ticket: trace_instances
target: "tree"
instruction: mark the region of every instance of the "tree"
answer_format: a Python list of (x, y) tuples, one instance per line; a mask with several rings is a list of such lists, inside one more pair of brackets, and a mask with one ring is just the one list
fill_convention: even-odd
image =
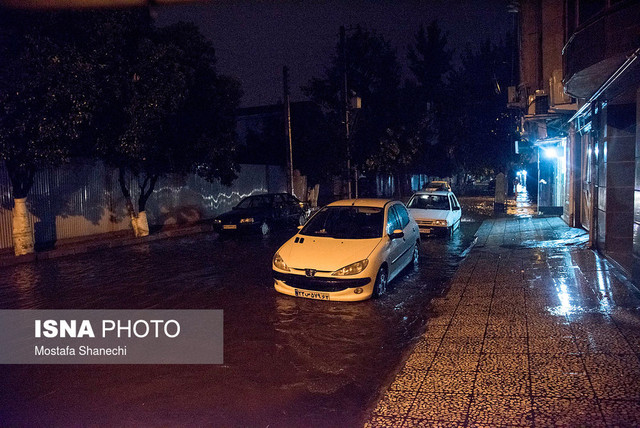
[(494, 46), (489, 40), (482, 44), (477, 51), (467, 50), (462, 57), (462, 66), (452, 78), (452, 92), (465, 95), (448, 104), (448, 115), (453, 119), (449, 124), (448, 134), (454, 147), (454, 155), (458, 168), (465, 173), (476, 175), (486, 175), (493, 174), (500, 170), (505, 170), (514, 157), (512, 145), (516, 138), (517, 118), (514, 111), (507, 109), (507, 94), (504, 89), (511, 80), (510, 53), (511, 39), (507, 37), (507, 41)]
[(415, 40), (414, 45), (409, 46), (407, 57), (410, 68), (418, 84), (417, 88), (423, 101), (429, 103), (440, 102), (445, 93), (444, 89), (447, 82), (447, 78), (453, 70), (452, 63), (452, 59), (453, 51), (447, 47), (448, 40), (446, 34), (443, 34), (436, 19), (427, 26), (426, 31), (424, 25), (420, 26), (418, 32), (414, 35)]
[(307, 177), (307, 182), (309, 186), (317, 184), (339, 174), (341, 170), (341, 165), (339, 161), (344, 153), (339, 151), (340, 146), (332, 143), (340, 139), (340, 135), (333, 134), (337, 130), (331, 127), (317, 105), (309, 102), (299, 102), (291, 105), (292, 142), (293, 150), (293, 161), (294, 167)]
[(451, 175), (450, 144), (442, 133), (449, 118), (445, 113), (444, 105), (447, 101), (449, 95), (447, 89), (448, 79), (453, 71), (452, 60), (453, 51), (447, 47), (448, 40), (436, 21), (432, 21), (426, 28), (422, 24), (414, 37), (414, 44), (409, 47), (407, 59), (415, 81), (407, 81), (403, 92), (404, 122), (414, 124), (413, 128), (420, 132), (421, 140), (412, 167), (413, 172), (442, 176)]
[[(383, 37), (371, 31), (358, 27), (347, 35), (344, 48), (346, 60), (346, 72), (349, 92), (357, 94), (362, 100), (362, 108), (352, 115), (352, 119), (349, 146), (352, 159), (357, 166), (364, 166), (368, 158), (380, 149), (378, 144), (387, 134), (387, 129), (395, 127), (398, 123), (398, 93), (400, 85), (400, 68), (394, 51)], [(307, 86), (303, 87), (303, 92), (323, 109), (335, 135), (344, 136), (344, 108), (342, 94), (344, 83), (343, 47), (339, 41), (336, 47), (336, 52), (331, 59), (331, 64), (327, 69), (324, 77), (311, 79)], [(346, 160), (347, 143), (342, 136), (339, 151), (342, 159)]]
[[(136, 17), (122, 11), (99, 16), (97, 38), (108, 38), (108, 51), (119, 46), (121, 54), (109, 58), (109, 52), (103, 52), (100, 59), (104, 63), (102, 81), (109, 87), (101, 103), (99, 133), (95, 135), (97, 156), (118, 169), (120, 185), (136, 236), (148, 235), (148, 225), (145, 208), (159, 178), (167, 174), (196, 173), (209, 180), (218, 179), (228, 185), (236, 176), (237, 165), (234, 158), (235, 146), (235, 112), (241, 96), (239, 83), (234, 79), (216, 74), (214, 50), (194, 25), (181, 23), (163, 28), (154, 28), (143, 15)], [(139, 195), (136, 208), (133, 203), (129, 175), (137, 183)]]
[(0, 159), (4, 161), (10, 177), (14, 201), (13, 214), (13, 237), (15, 254), (20, 256), (34, 251), (33, 236), (29, 222), (26, 200), (37, 172), (44, 169), (58, 166), (68, 161), (71, 156), (83, 151), (79, 143), (94, 116), (95, 95), (92, 71), (93, 66), (82, 57), (74, 45), (67, 42), (58, 29), (75, 25), (74, 17), (67, 13), (29, 13), (4, 11), (0, 24), (0, 101), (2, 111), (0, 118)]

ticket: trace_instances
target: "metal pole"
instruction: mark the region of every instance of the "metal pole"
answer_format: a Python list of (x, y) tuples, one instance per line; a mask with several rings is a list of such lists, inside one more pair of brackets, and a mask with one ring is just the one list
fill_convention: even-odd
[(340, 26), (340, 42), (342, 53), (343, 88), (343, 96), (344, 116), (345, 132), (347, 163), (347, 176), (348, 197), (350, 200), (352, 196), (351, 175), (351, 160), (349, 134), (350, 133), (349, 126), (349, 109), (348, 90), (347, 67), (346, 38), (345, 30), (345, 26)]
[(292, 148), (291, 125), (290, 102), (288, 75), (288, 66), (283, 66), (283, 81), (284, 103), (285, 131), (287, 150), (287, 182), (288, 192), (292, 194), (294, 193), (293, 178)]

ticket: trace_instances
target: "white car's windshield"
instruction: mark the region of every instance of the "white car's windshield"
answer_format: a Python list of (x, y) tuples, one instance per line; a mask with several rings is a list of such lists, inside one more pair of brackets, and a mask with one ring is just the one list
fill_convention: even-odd
[(300, 234), (310, 236), (317, 236), (344, 239), (364, 239), (379, 238), (382, 236), (384, 216), (382, 208), (366, 207), (338, 206), (326, 207), (321, 210), (314, 216), (310, 220), (301, 231)]
[(414, 195), (408, 204), (408, 208), (429, 209), (446, 210), (450, 209), (448, 197), (444, 195)]

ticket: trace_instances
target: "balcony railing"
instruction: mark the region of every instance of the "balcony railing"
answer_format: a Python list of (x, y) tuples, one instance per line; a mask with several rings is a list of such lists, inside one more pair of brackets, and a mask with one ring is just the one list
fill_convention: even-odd
[(640, 2), (621, 2), (606, 10), (594, 19), (577, 28), (563, 49), (564, 74), (568, 92), (580, 97), (593, 92), (626, 58), (631, 53), (640, 46)]

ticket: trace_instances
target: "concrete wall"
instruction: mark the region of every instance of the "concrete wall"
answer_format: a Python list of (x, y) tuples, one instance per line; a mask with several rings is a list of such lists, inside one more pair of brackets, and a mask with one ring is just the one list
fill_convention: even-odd
[(539, 89), (549, 93), (549, 81), (555, 70), (562, 70), (562, 50), (564, 43), (564, 6), (562, 1), (552, 0), (523, 0), (521, 4), (520, 16), (521, 24), (521, 72), (520, 83), (528, 88), (528, 95)]
[[(39, 172), (27, 199), (36, 245), (59, 240), (131, 229), (119, 184), (116, 171), (99, 163), (76, 161), (58, 169)], [(241, 169), (232, 186), (228, 188), (217, 182), (211, 183), (195, 175), (165, 177), (159, 180), (147, 204), (147, 211), (150, 225), (166, 225), (187, 223), (210, 218), (230, 209), (242, 198), (253, 193), (281, 192), (286, 190), (286, 179), (281, 167), (258, 165), (241, 165)], [(13, 247), (11, 212), (13, 205), (10, 182), (4, 165), (0, 163), (0, 249)], [(138, 197), (137, 183), (131, 178), (130, 186), (134, 200)]]
[(633, 228), (634, 222), (634, 196), (636, 145), (636, 104), (617, 104), (609, 102), (603, 109), (600, 121), (599, 163), (598, 212), (598, 238), (599, 248), (623, 267), (630, 272), (632, 267)]
[(640, 284), (640, 88), (638, 88), (636, 92), (636, 124), (635, 147), (635, 164), (634, 197), (634, 212), (633, 235), (633, 277), (636, 284)]

